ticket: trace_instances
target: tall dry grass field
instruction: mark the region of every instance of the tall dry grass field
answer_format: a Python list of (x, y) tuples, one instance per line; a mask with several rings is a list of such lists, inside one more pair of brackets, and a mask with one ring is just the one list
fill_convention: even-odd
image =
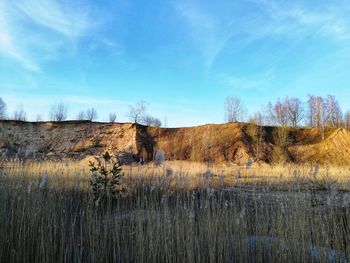
[(115, 199), (94, 203), (89, 183), (90, 173), (86, 163), (5, 163), (0, 170), (0, 262), (350, 262), (350, 169), (329, 167), (263, 166), (252, 167), (220, 166), (181, 162), (167, 162), (160, 167), (152, 165), (124, 167), (125, 176), (122, 182), (128, 192)]

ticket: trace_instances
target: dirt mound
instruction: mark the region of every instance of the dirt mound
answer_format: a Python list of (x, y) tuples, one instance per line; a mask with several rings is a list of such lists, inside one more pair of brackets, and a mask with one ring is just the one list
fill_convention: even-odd
[(255, 125), (242, 123), (214, 124), (185, 128), (157, 128), (127, 123), (95, 123), (87, 121), (49, 122), (34, 122), (0, 121), (0, 156), (3, 160), (7, 158), (34, 159), (74, 159), (81, 160), (90, 156), (100, 155), (106, 151), (119, 156), (126, 162), (143, 160), (148, 161), (153, 160), (155, 154), (158, 149), (163, 149), (168, 160), (185, 160), (207, 162), (231, 162), (237, 164), (245, 164), (250, 160), (262, 163), (287, 162), (350, 165), (350, 132), (344, 129), (326, 129), (324, 141), (318, 128), (291, 128), (263, 127)]
[(312, 143), (308, 143), (300, 145), (294, 145), (289, 147), (290, 151), (294, 157), (295, 161), (304, 163), (309, 162), (324, 164), (349, 165), (350, 163), (350, 132), (342, 128), (334, 130), (328, 130), (328, 131), (324, 140), (320, 139), (316, 140)]

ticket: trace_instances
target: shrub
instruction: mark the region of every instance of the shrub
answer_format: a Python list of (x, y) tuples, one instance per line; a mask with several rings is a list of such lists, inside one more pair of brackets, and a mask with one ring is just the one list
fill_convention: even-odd
[(167, 177), (171, 177), (174, 173), (174, 171), (171, 167), (167, 167), (165, 170), (166, 174)]
[(271, 158), (271, 163), (275, 165), (278, 164), (282, 164), (287, 162), (286, 149), (280, 146), (276, 146), (272, 149)]
[(114, 197), (120, 194), (126, 190), (121, 186), (121, 180), (124, 175), (119, 160), (115, 162), (111, 162), (111, 156), (107, 151), (102, 157), (102, 161), (98, 159), (98, 163), (96, 166), (94, 162), (89, 161), (90, 170), (92, 173), (92, 178), (90, 182), (92, 189), (94, 197), (94, 201), (98, 203), (101, 198), (107, 199), (106, 198)]

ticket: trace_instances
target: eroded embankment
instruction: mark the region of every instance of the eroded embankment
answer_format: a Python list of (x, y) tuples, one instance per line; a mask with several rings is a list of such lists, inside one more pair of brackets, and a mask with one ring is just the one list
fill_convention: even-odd
[(350, 132), (344, 129), (327, 129), (323, 140), (319, 129), (313, 128), (288, 128), (266, 127), (242, 123), (212, 124), (186, 128), (157, 128), (127, 123), (97, 123), (85, 121), (47, 122), (34, 122), (0, 121), (0, 158), (61, 159), (82, 159), (88, 156), (99, 155), (106, 151), (116, 155), (122, 155), (125, 161), (137, 160), (141, 158), (146, 161), (152, 160), (156, 151), (162, 148), (168, 160), (183, 160), (211, 162), (230, 162), (238, 164), (245, 164), (249, 160), (268, 163), (283, 162), (332, 164), (341, 165), (350, 165)]

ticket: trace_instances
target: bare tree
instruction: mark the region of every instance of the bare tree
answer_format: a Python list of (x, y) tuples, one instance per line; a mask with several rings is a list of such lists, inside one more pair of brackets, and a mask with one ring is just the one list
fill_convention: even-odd
[(304, 112), (303, 103), (297, 98), (293, 98), (289, 99), (288, 96), (285, 100), (286, 107), (287, 111), (287, 117), (290, 124), (295, 127), (299, 125), (299, 123), (303, 120), (304, 116)]
[(115, 122), (117, 117), (116, 113), (110, 113), (109, 116), (109, 122), (114, 123)]
[(86, 116), (85, 111), (80, 111), (77, 116), (76, 119), (82, 121), (82, 120), (86, 120)]
[(316, 120), (316, 127), (324, 127), (326, 112), (326, 106), (322, 97), (318, 96), (317, 98), (316, 96), (316, 116), (315, 114)]
[(265, 118), (263, 114), (261, 112), (257, 112), (255, 113), (254, 113), (252, 117), (250, 119), (250, 123), (253, 123), (257, 125), (263, 126), (265, 122), (264, 118)]
[(346, 129), (350, 129), (350, 111), (347, 111), (344, 115), (344, 125)]
[(269, 102), (267, 107), (270, 121), (275, 125), (286, 126), (288, 125), (288, 109), (286, 103), (282, 103), (279, 98), (274, 105), (270, 102)]
[(50, 111), (50, 116), (49, 116), (51, 121), (63, 121), (67, 119), (67, 114), (68, 110), (67, 105), (62, 102), (60, 102), (52, 105)]
[(225, 117), (227, 122), (231, 122), (242, 121), (245, 113), (246, 111), (246, 109), (242, 101), (237, 97), (228, 96), (225, 100)]
[(0, 96), (0, 120), (5, 119), (6, 117), (6, 104)]
[(90, 121), (92, 121), (96, 119), (97, 119), (97, 111), (93, 108), (91, 108), (87, 110), (86, 113), (86, 119)]
[(42, 117), (41, 114), (37, 114), (35, 118), (35, 121), (38, 122), (42, 121)]
[(14, 112), (13, 116), (13, 120), (20, 121), (26, 121), (26, 114), (23, 108), (23, 104), (19, 105), (17, 109)]
[(146, 102), (144, 101), (138, 101), (134, 106), (130, 105), (129, 108), (130, 108), (129, 112), (129, 116), (130, 120), (134, 122), (135, 123), (139, 123), (143, 118), (146, 112)]
[(308, 114), (309, 124), (311, 127), (315, 127), (320, 129), (322, 140), (324, 140), (325, 136), (325, 122), (326, 118), (327, 106), (324, 100), (321, 96), (317, 96), (309, 95), (308, 104)]
[(326, 106), (326, 124), (334, 128), (336, 127), (340, 127), (342, 123), (342, 111), (337, 100), (336, 100), (335, 96), (329, 95), (327, 97), (325, 108)]
[(149, 126), (157, 127), (161, 127), (162, 124), (160, 120), (159, 119), (154, 117), (150, 115), (147, 115), (143, 117), (142, 124)]
[(329, 95), (325, 98), (318, 96), (309, 95), (308, 104), (308, 112), (309, 126), (314, 127), (320, 128), (323, 130), (325, 126), (336, 127), (340, 127), (342, 124), (342, 111), (337, 100), (336, 100), (335, 96)]
[(309, 124), (311, 127), (324, 128), (326, 117), (326, 112), (327, 106), (324, 101), (324, 100), (321, 96), (317, 96), (309, 95), (308, 104), (308, 114)]
[(158, 127), (158, 128), (162, 126), (162, 122), (157, 118), (155, 118), (152, 123), (151, 126)]
[(315, 127), (316, 125), (316, 97), (310, 94), (307, 102), (308, 108), (308, 125), (311, 127)]

